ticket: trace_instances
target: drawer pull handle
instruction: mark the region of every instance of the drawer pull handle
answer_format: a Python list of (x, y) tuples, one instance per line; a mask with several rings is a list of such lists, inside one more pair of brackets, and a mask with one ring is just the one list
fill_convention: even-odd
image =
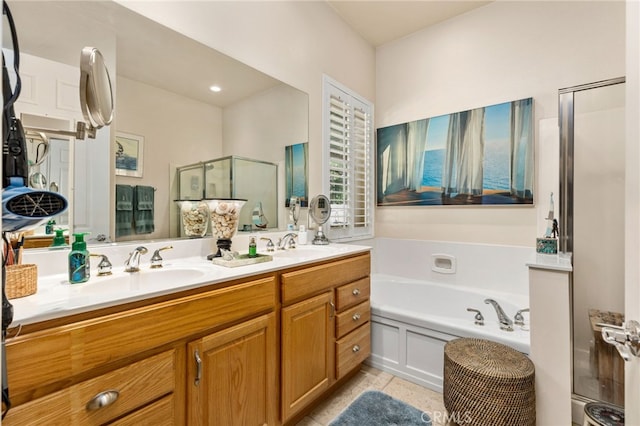
[(331, 308), (330, 313), (330, 318), (333, 318), (335, 315), (336, 309), (335, 305), (333, 301), (330, 301), (329, 303)]
[(355, 321), (358, 321), (361, 317), (362, 316), (358, 313), (357, 313), (355, 314), (354, 314), (352, 318), (354, 322)]
[(357, 288), (355, 288), (352, 292), (353, 295), (356, 296), (360, 295), (360, 290)]
[(198, 351), (197, 349), (194, 353), (194, 356), (196, 364), (196, 375), (194, 383), (196, 387), (197, 386), (198, 386), (202, 377), (202, 361)]
[(112, 404), (119, 398), (119, 392), (116, 390), (109, 390), (96, 394), (86, 405), (87, 411), (94, 411)]
[(360, 351), (360, 347), (359, 345), (355, 345), (352, 349), (353, 352), (356, 353)]

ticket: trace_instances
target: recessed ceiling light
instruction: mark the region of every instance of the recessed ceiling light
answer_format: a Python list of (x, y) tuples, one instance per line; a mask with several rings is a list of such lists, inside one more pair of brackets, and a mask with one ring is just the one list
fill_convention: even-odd
[(213, 86), (210, 86), (209, 90), (213, 92), (217, 92), (216, 93), (221, 91), (221, 88), (220, 87), (216, 85), (211, 85)]

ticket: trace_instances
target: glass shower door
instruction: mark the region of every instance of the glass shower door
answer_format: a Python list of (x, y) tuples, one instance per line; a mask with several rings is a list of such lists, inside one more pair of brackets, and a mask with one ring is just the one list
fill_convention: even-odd
[(625, 162), (625, 86), (623, 78), (572, 89), (561, 95), (561, 110), (568, 107), (562, 103), (564, 95), (571, 98), (573, 112), (572, 145), (569, 150), (573, 159), (567, 166), (573, 173), (569, 180), (571, 186), (564, 191), (569, 197), (567, 228), (567, 251), (573, 252), (573, 373), (574, 393), (589, 399), (598, 400), (624, 406), (624, 362), (613, 346), (607, 344), (602, 340), (600, 323), (621, 325), (624, 320), (624, 264)]

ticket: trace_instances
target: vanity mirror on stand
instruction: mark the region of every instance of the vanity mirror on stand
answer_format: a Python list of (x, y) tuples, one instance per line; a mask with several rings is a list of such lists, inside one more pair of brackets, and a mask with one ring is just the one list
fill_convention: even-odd
[(325, 235), (322, 227), (329, 219), (331, 215), (331, 207), (329, 199), (323, 195), (318, 195), (311, 200), (309, 211), (309, 215), (318, 226), (317, 232), (311, 243), (315, 245), (327, 245), (330, 243), (328, 239)]

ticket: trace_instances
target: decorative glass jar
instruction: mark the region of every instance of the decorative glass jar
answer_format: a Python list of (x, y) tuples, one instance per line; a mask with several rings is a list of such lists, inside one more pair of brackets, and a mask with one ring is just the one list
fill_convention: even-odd
[(183, 230), (185, 236), (193, 238), (200, 238), (206, 235), (209, 221), (209, 207), (206, 202), (197, 200), (177, 200), (176, 202), (180, 208), (180, 213)]
[(222, 257), (220, 249), (231, 250), (231, 240), (238, 230), (240, 212), (247, 200), (245, 199), (229, 199), (217, 198), (204, 200), (202, 201), (208, 204), (212, 236), (217, 239), (218, 250), (214, 257)]

